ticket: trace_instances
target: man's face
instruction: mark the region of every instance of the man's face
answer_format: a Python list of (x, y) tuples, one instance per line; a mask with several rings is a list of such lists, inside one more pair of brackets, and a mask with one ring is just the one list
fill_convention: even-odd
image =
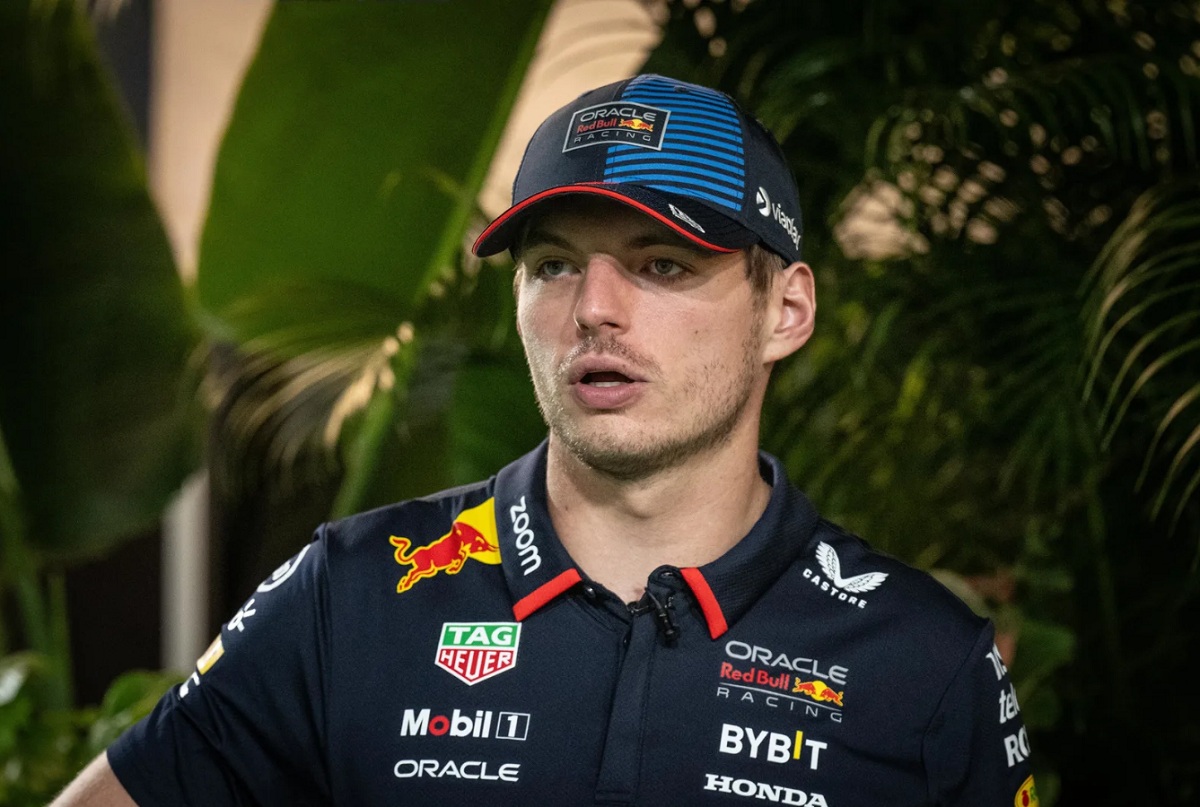
[(532, 222), (522, 243), (516, 280), (518, 322), (539, 405), (555, 440), (586, 465), (620, 478), (640, 478), (723, 444), (739, 428), (757, 441), (758, 414), (769, 371), (763, 356), (763, 309), (746, 276), (746, 253), (718, 254), (701, 249), (634, 209), (609, 200), (577, 197), (562, 200)]

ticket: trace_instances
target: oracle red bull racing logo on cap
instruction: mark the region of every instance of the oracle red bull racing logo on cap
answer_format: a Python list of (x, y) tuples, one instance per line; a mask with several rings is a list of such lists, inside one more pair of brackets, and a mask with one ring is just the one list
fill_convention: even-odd
[(468, 685), (473, 685), (516, 667), (521, 627), (520, 623), (496, 622), (463, 623), (448, 622), (443, 624), (436, 655), (436, 665), (450, 673)]
[(492, 565), (501, 563), (495, 519), (493, 498), (481, 504), (463, 511), (456, 517), (449, 532), (425, 545), (413, 548), (411, 540), (406, 537), (390, 536), (390, 543), (396, 547), (394, 555), (397, 564), (410, 567), (397, 584), (397, 593), (404, 593), (419, 581), (442, 572), (449, 574), (457, 574), (469, 559)]
[(596, 145), (627, 144), (661, 151), (663, 136), (671, 111), (639, 103), (624, 101), (614, 101), (589, 107), (576, 111), (571, 117), (562, 151), (565, 153), (577, 149)]

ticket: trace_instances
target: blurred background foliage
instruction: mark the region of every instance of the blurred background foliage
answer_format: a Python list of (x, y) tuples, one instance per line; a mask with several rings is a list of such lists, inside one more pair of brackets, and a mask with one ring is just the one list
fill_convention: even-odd
[[(764, 418), (764, 442), (824, 512), (884, 549), (933, 572), (999, 626), (1033, 740), (1042, 803), (1192, 805), (1200, 795), (1200, 701), (1186, 662), (1197, 632), (1200, 543), (1200, 174), (1196, 144), (1200, 3), (1099, 0), (755, 2), (655, 2), (664, 33), (646, 68), (718, 87), (737, 97), (777, 134), (801, 182), (806, 257), (817, 273), (821, 316), (813, 342), (777, 370)], [(543, 437), (512, 322), (510, 266), (471, 259), (464, 249), (482, 224), (474, 200), (550, 3), (280, 4), (273, 12), (220, 151), (191, 310), (145, 194), (141, 162), (74, 2), (28, 2), (5, 7), (0, 64), (19, 79), (0, 90), (4, 225), (21, 271), (5, 301), (0, 407), (3, 583), (19, 614), (52, 612), (55, 564), (111, 544), (138, 518), (150, 518), (195, 459), (187, 443), (202, 441), (213, 480), (215, 533), (225, 564), (218, 594), (231, 604), (302, 543), (318, 520), (483, 477)], [(113, 703), (61, 718), (70, 683), (59, 676), (57, 703), (40, 694), (42, 671), (66, 667), (51, 638), (66, 626), (46, 628), (38, 656), (9, 655), (0, 669), (0, 748), (37, 749), (28, 715), (49, 708), (60, 725), (96, 725), (100, 714), (132, 714), (166, 683), (149, 677), (114, 684)], [(202, 348), (204, 419), (190, 418), (196, 376), (186, 358)], [(114, 484), (88, 487), (97, 456), (112, 464)], [(60, 772), (104, 744), (76, 729), (80, 743)], [(146, 361), (126, 372), (101, 349)], [(90, 422), (99, 406), (128, 418)], [(58, 506), (86, 494), (107, 505)], [(138, 428), (139, 439), (96, 442)], [(79, 475), (43, 473), (76, 463)], [(80, 516), (94, 542), (70, 526)]]
[(4, 341), (0, 411), (7, 457), (21, 485), (20, 498), (30, 522), (27, 537), (32, 548), (50, 556), (102, 551), (133, 530), (157, 522), (164, 502), (199, 459), (185, 450), (199, 420), (191, 420), (193, 392), (188, 386), (187, 361), (199, 342), (163, 228), (146, 189), (144, 159), (95, 52), (89, 22), (65, 3), (6, 3), (0, 14), (0, 64), (7, 81), (0, 97), (0, 178), (3, 182), (3, 230), (8, 264), (0, 336)]
[(808, 259), (818, 272), (820, 324), (813, 342), (776, 373), (763, 439), (825, 511), (885, 549), (971, 589), (1016, 648), (1012, 671), (1032, 738), (1044, 803), (1192, 805), (1200, 795), (1200, 701), (1189, 681), (1187, 651), (1196, 637), (1200, 462), (1200, 195), (1196, 142), (1200, 8), (1196, 2), (887, 2), (795, 3), (673, 2), (664, 40), (647, 67), (719, 87), (742, 99), (778, 136), (800, 179)]
[(167, 685), (154, 673), (114, 683), (113, 700), (99, 709), (74, 710), (64, 569), (68, 564), (102, 554), (159, 522), (166, 502), (200, 460), (197, 350), (201, 342), (161, 224), (146, 189), (143, 158), (96, 52), (90, 23), (73, 3), (13, 2), (0, 5), (0, 230), (7, 264), (0, 302), (0, 536), (0, 804), (43, 804), (92, 752), (100, 738), (136, 714), (126, 709), (142, 695), (158, 697)]
[[(520, 455), (543, 432), (522, 370), (514, 376), (490, 370), (500, 355), (507, 369), (521, 356), (511, 328), (510, 283), (494, 272), (483, 276), (461, 256), (464, 233), (476, 212), (476, 200), (542, 30), (551, 0), (497, 3), (468, 0), (454, 3), (277, 4), (245, 78), (218, 156), (209, 212), (201, 241), (197, 289), (206, 324), (218, 350), (205, 388), (213, 410), (211, 460), (230, 561), (219, 584), (230, 602), (238, 601), (324, 519), (449, 486), (463, 466), (462, 441), (488, 450), (479, 460), (507, 460)], [(486, 414), (501, 400), (529, 413), (524, 422), (496, 435)], [(465, 27), (454, 48), (446, 48), (445, 31)]]
[[(479, 436), (497, 399), (482, 392), (496, 381), (488, 363), (465, 361), (479, 327), (511, 310), (484, 300), (510, 296), (509, 282), (493, 272), (481, 280), (459, 274), (459, 244), (551, 2), (400, 4), (287, 3), (274, 7), (220, 151), (196, 288), (184, 289), (147, 187), (142, 150), (97, 50), (88, 4), (71, 0), (22, 0), (0, 9), (0, 172), (4, 234), (11, 262), (0, 327), (6, 346), (0, 368), (0, 594), (0, 665), (0, 804), (45, 804), (89, 758), (152, 706), (174, 677), (139, 671), (115, 680), (100, 707), (74, 708), (63, 568), (103, 553), (159, 521), (168, 499), (204, 455), (214, 469), (217, 508), (232, 513), (242, 496), (266, 513), (281, 502), (267, 488), (297, 493), (294, 473), (315, 457), (315, 482), (333, 501), (321, 518), (444, 480), (465, 470), (458, 445), (475, 441), (480, 463), (513, 456), (538, 436), (507, 432), (519, 447), (507, 451)], [(315, 525), (271, 543), (281, 532), (237, 533), (228, 588), (240, 598), (263, 557), (276, 565)], [(514, 353), (515, 343), (487, 332), (477, 340), (489, 351)], [(442, 34), (466, 18), (473, 22), (448, 52)], [(523, 390), (510, 405), (532, 410), (532, 396)], [(470, 383), (456, 390), (444, 382), (448, 370)], [(475, 304), (450, 307), (440, 302), (469, 296)], [(467, 315), (475, 316), (464, 337), (454, 334)]]

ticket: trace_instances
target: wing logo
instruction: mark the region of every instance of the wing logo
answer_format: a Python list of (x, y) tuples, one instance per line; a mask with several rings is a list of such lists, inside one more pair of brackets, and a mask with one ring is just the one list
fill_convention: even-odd
[(861, 608), (866, 608), (866, 601), (859, 595), (877, 589), (888, 577), (888, 573), (872, 572), (846, 577), (842, 576), (839, 557), (835, 549), (826, 542), (820, 542), (817, 548), (816, 555), (821, 571), (820, 575), (805, 567), (804, 576), (822, 591), (839, 600)]
[(828, 580), (834, 585), (842, 590), (857, 593), (867, 592), (876, 589), (887, 577), (887, 573), (871, 572), (847, 578), (843, 578), (840, 573), (840, 560), (835, 550), (827, 543), (821, 542), (816, 550), (819, 563)]

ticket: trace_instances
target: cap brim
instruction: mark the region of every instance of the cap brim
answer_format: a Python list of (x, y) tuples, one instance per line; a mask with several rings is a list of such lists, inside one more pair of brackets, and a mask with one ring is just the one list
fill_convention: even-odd
[(638, 210), (700, 247), (715, 252), (732, 253), (759, 242), (759, 237), (730, 218), (689, 197), (652, 190), (640, 185), (613, 183), (580, 183), (552, 188), (529, 197), (514, 205), (492, 221), (474, 243), (471, 252), (480, 257), (486, 257), (511, 248), (521, 225), (536, 208), (549, 200), (568, 195), (591, 195), (609, 198)]

